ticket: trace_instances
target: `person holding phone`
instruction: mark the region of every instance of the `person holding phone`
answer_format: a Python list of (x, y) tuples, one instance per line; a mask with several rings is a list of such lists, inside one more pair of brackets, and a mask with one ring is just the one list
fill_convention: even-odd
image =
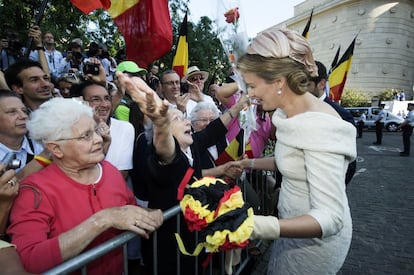
[(19, 189), (19, 185), (15, 175), (15, 171), (12, 169), (7, 169), (7, 164), (2, 161), (0, 164), (0, 258), (1, 274), (8, 275), (26, 275), (31, 274), (25, 271), (16, 250), (14, 246), (4, 240), (6, 237), (5, 230), (6, 232), (6, 226), (8, 221), (9, 213), (15, 198), (18, 194)]

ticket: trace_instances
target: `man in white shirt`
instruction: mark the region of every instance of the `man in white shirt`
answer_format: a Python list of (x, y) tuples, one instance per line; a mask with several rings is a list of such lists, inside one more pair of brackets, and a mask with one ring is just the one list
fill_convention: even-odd
[(365, 126), (366, 116), (365, 111), (361, 111), (363, 112), (361, 113), (357, 123), (358, 135), (357, 137), (360, 138), (362, 138), (363, 130), (364, 124)]
[[(53, 34), (50, 32), (46, 32), (43, 37), (43, 44), (45, 52), (46, 59), (52, 79), (56, 79), (59, 75), (58, 70), (59, 66), (63, 59), (61, 52), (57, 51), (55, 48), (55, 43)], [(39, 57), (38, 52), (37, 50), (31, 52), (29, 58), (30, 56), (30, 59), (35, 61), (39, 61)]]
[(400, 152), (400, 156), (409, 156), (410, 154), (410, 143), (411, 143), (410, 139), (413, 132), (414, 122), (414, 103), (408, 103), (407, 107), (408, 113), (406, 117), (405, 118), (404, 122), (402, 122), (398, 128), (403, 130), (402, 131), (403, 143), (404, 147), (404, 151)]
[(209, 102), (214, 103), (214, 101), (212, 97), (203, 93), (204, 85), (208, 78), (209, 73), (205, 71), (201, 71), (197, 66), (192, 66), (188, 68), (187, 73), (180, 82), (188, 84), (188, 91), (189, 97), (188, 101), (186, 105), (186, 115), (188, 118), (192, 110), (198, 102), (205, 101)]

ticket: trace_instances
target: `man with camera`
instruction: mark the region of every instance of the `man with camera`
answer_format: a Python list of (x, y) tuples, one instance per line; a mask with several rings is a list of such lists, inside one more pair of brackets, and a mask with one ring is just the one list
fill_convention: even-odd
[(12, 30), (7, 30), (0, 38), (0, 70), (5, 71), (10, 65), (15, 63), (23, 57), (23, 46), (21, 42), (17, 33)]
[(83, 65), (82, 61), (84, 57), (82, 53), (82, 51), (81, 47), (78, 43), (74, 42), (71, 42), (68, 47), (67, 49), (65, 58), (62, 59), (58, 67), (58, 74), (59, 76), (65, 73), (73, 73), (77, 75), (79, 77), (83, 72)]

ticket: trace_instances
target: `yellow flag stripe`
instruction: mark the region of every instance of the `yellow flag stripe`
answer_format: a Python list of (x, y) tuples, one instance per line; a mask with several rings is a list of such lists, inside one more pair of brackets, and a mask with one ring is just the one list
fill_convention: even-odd
[(180, 36), (179, 39), (176, 54), (174, 57), (173, 62), (173, 66), (183, 66), (188, 67), (188, 44), (185, 36)]
[(120, 0), (116, 1), (112, 0), (110, 8), (108, 10), (109, 13), (112, 18), (116, 18), (127, 10), (140, 2), (140, 0)]
[(338, 67), (333, 70), (329, 77), (329, 84), (332, 88), (333, 87), (343, 82), (344, 77), (349, 70), (352, 62), (352, 56), (345, 62), (341, 63)]

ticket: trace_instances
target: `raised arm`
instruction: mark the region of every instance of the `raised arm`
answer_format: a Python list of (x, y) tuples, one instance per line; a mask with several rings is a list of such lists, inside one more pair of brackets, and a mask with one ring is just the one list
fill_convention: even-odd
[(236, 118), (241, 110), (247, 106), (248, 100), (247, 96), (243, 94), (240, 98), (238, 102), (231, 107), (231, 108), (226, 111), (228, 112), (223, 113), (220, 117), (221, 120), (224, 125), (227, 126), (233, 118)]
[(238, 86), (236, 82), (231, 82), (233, 83), (223, 83), (222, 86), (220, 86), (216, 93), (216, 96), (219, 101), (225, 106), (228, 106), (231, 96), (237, 92), (238, 90)]
[(142, 79), (135, 77), (130, 78), (118, 72), (117, 75), (120, 85), (124, 85), (127, 93), (131, 96), (132, 100), (136, 102), (145, 115), (153, 121), (153, 144), (156, 149), (156, 153), (160, 161), (166, 164), (171, 162), (175, 157), (175, 144), (173, 136), (170, 131), (170, 119), (168, 115), (169, 104), (167, 100), (161, 100), (155, 91), (152, 90)]
[(50, 77), (51, 75), (49, 69), (49, 67), (44, 50), (42, 39), (42, 34), (41, 29), (37, 26), (33, 26), (29, 31), (29, 37), (34, 39), (33, 40), (33, 44), (35, 45), (37, 53), (38, 53), (39, 62), (41, 65), (44, 72)]

